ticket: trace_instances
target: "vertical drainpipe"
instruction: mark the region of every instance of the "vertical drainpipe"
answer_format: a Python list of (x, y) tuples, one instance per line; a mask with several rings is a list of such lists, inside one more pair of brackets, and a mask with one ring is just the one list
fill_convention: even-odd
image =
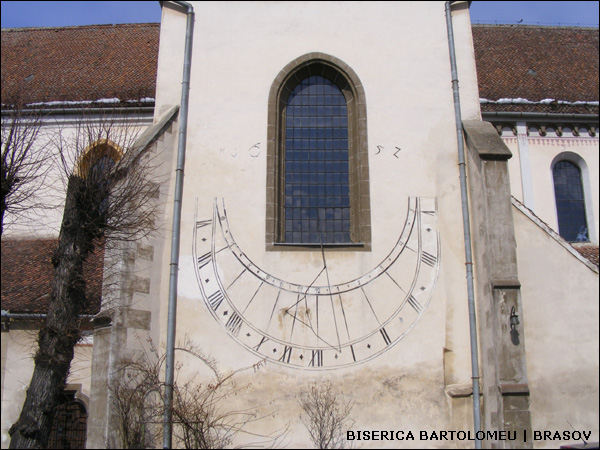
[(481, 449), (481, 441), (478, 437), (481, 426), (480, 405), (477, 331), (474, 298), (473, 271), (473, 264), (471, 242), (466, 173), (465, 155), (459, 91), (455, 50), (450, 1), (445, 1), (445, 7), (449, 49), (451, 66), (456, 128), (458, 149), (461, 194), (463, 222), (467, 283), (470, 335), (473, 394), (473, 406), (475, 441), (475, 449)]
[(163, 440), (163, 448), (168, 449), (172, 448), (172, 414), (174, 371), (174, 353), (176, 329), (177, 292), (182, 201), (187, 131), (192, 50), (194, 18), (194, 11), (192, 5), (183, 1), (172, 1), (187, 9), (187, 17), (183, 72), (182, 83), (178, 145), (174, 203), (173, 212), (171, 251), (170, 275), (168, 309), (167, 344), (165, 366), (165, 386), (164, 409)]

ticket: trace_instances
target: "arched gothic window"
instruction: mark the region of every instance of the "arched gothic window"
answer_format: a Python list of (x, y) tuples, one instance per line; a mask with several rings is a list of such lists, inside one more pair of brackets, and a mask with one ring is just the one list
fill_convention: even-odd
[(560, 160), (553, 167), (553, 176), (556, 206), (559, 230), (560, 235), (566, 240), (572, 242), (589, 240), (581, 172), (580, 168), (572, 162), (567, 160)]
[(364, 91), (358, 78), (351, 68), (336, 58), (321, 54), (307, 54), (289, 64), (278, 76), (272, 86), (269, 101), (269, 122), (267, 198), (267, 248), (272, 249), (279, 245), (308, 246), (332, 245), (346, 247), (370, 249), (370, 211), (366, 124), (366, 108)]

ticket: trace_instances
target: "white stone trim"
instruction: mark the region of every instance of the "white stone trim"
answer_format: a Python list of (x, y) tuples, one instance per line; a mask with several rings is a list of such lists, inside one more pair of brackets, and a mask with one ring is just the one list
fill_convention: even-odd
[(526, 207), (534, 211), (534, 195), (532, 174), (530, 156), (528, 143), (527, 126), (527, 122), (517, 122), (517, 138), (520, 164), (521, 178), (523, 201)]

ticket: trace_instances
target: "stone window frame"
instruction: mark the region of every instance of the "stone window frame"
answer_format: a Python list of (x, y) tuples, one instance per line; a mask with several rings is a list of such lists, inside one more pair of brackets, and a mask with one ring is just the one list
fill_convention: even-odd
[(268, 100), (266, 210), (266, 247), (267, 251), (280, 250), (308, 250), (316, 246), (305, 244), (287, 244), (283, 242), (284, 230), (284, 209), (285, 119), (286, 102), (293, 88), (306, 77), (313, 75), (320, 75), (335, 83), (345, 95), (348, 111), (349, 164), (351, 215), (351, 244), (324, 245), (342, 250), (359, 251), (371, 251), (370, 189), (369, 178), (366, 101), (364, 88), (358, 76), (350, 66), (336, 57), (322, 53), (307, 53), (288, 63), (280, 72), (272, 83)]

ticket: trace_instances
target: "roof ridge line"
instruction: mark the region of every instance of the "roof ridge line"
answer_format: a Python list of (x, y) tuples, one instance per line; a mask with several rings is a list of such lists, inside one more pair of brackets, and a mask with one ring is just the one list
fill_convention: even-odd
[(94, 28), (98, 27), (102, 28), (117, 27), (121, 27), (142, 26), (155, 25), (160, 26), (160, 22), (145, 22), (143, 23), (133, 23), (111, 24), (102, 24), (80, 25), (67, 26), (47, 27), (16, 27), (2, 28), (1, 31), (4, 32), (22, 32), (33, 31), (37, 30), (44, 31), (83, 28)]
[(599, 268), (589, 260), (583, 256), (571, 245), (566, 241), (545, 222), (534, 213), (531, 209), (526, 206), (515, 197), (511, 196), (512, 205), (521, 212), (550, 237), (576, 258), (590, 269), (598, 275), (600, 272)]

